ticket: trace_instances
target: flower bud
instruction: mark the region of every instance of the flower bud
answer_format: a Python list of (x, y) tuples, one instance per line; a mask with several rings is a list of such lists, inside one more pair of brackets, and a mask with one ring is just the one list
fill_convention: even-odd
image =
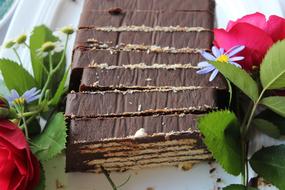
[(21, 44), (26, 42), (27, 36), (26, 34), (24, 34), (20, 35), (16, 40), (15, 39), (16, 43)]
[(60, 31), (65, 34), (70, 35), (74, 33), (74, 29), (70, 26), (67, 26), (63, 27)]
[(41, 51), (44, 52), (49, 52), (55, 49), (56, 46), (54, 42), (48, 41), (49, 42), (45, 42), (41, 47)]
[(0, 97), (0, 119), (8, 118), (10, 112), (9, 109), (9, 105), (6, 99), (2, 97)]
[(13, 47), (15, 45), (15, 41), (13, 40), (11, 40), (7, 42), (4, 44), (4, 47), (8, 49)]
[(9, 105), (8, 101), (4, 98), (0, 96), (0, 108), (9, 108)]

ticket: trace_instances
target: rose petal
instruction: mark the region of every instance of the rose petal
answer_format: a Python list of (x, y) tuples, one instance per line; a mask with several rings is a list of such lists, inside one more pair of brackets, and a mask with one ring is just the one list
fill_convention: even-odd
[(266, 32), (270, 35), (274, 42), (281, 40), (285, 38), (285, 19), (275, 15), (271, 16), (270, 16), (268, 21), (267, 23)]
[(264, 14), (257, 12), (256, 13), (247, 15), (235, 21), (231, 21), (229, 22), (226, 30), (229, 31), (237, 24), (240, 23), (247, 23), (257, 27), (263, 30), (267, 27), (266, 18)]
[(238, 23), (228, 32), (222, 29), (214, 29), (215, 37), (214, 44), (219, 47), (222, 47), (228, 50), (234, 46), (242, 44), (246, 47), (239, 55), (244, 56), (245, 60), (241, 61), (240, 64), (243, 68), (247, 70), (251, 70), (253, 65), (259, 65), (268, 49), (274, 44), (270, 36), (265, 32), (258, 28), (246, 23)]

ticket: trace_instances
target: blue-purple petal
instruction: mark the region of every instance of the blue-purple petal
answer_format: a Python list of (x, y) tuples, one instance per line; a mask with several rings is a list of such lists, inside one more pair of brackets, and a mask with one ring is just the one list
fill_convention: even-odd
[(219, 49), (215, 46), (212, 47), (212, 52), (215, 57), (217, 58), (221, 56), (221, 53)]
[(215, 69), (211, 75), (209, 79), (210, 82), (214, 80), (217, 75), (219, 71), (216, 69)]
[(210, 65), (212, 64), (210, 64), (206, 61), (202, 61), (204, 62), (200, 62), (196, 65), (201, 68), (212, 66)]
[(199, 74), (206, 74), (211, 72), (216, 69), (214, 68), (216, 67), (211, 66), (213, 67), (206, 67), (202, 69), (197, 71), (196, 73)]
[(239, 68), (242, 68), (241, 65), (233, 61), (229, 61), (230, 64), (234, 65)]
[(204, 58), (210, 61), (215, 61), (216, 59), (213, 55), (205, 51), (202, 51), (201, 54)]
[(231, 61), (239, 61), (244, 60), (244, 57), (242, 56), (235, 56), (237, 57), (232, 57), (228, 60)]
[(227, 54), (225, 55), (228, 55), (228, 57), (231, 57), (235, 55), (245, 49), (245, 46), (235, 46), (233, 47), (225, 53)]
[(39, 96), (40, 90), (35, 89), (37, 88), (33, 88), (25, 92), (22, 96), (25, 100), (27, 104), (28, 103), (29, 103), (39, 98), (40, 94)]

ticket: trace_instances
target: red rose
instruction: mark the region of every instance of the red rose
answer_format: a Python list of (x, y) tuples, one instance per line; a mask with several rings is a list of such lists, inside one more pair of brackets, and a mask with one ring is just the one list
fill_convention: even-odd
[(285, 19), (274, 15), (269, 17), (267, 21), (265, 15), (260, 13), (256, 13), (245, 16), (240, 19), (236, 21), (230, 21), (228, 25), (226, 30), (222, 29), (215, 29), (214, 31), (215, 37), (214, 44), (227, 50), (237, 45), (243, 45), (247, 48), (240, 53), (240, 55), (245, 57), (245, 59), (239, 63), (243, 68), (247, 70), (251, 70), (255, 66), (259, 66), (268, 49), (277, 41), (285, 38)]
[(29, 146), (22, 131), (13, 123), (7, 120), (0, 120), (0, 190), (33, 190), (39, 182), (40, 176), (40, 167), (39, 162), (30, 151)]

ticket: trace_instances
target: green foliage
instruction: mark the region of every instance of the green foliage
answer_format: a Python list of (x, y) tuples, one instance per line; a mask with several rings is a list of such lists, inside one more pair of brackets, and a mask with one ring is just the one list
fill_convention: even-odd
[(67, 90), (65, 87), (66, 80), (67, 80), (70, 68), (69, 66), (68, 69), (63, 77), (62, 81), (61, 81), (55, 94), (51, 100), (51, 105), (55, 106), (55, 105), (59, 104), (62, 97)]
[(268, 51), (261, 65), (260, 70), (260, 77), (263, 88), (268, 89), (277, 89), (284, 88), (285, 86), (285, 63), (284, 65), (285, 57), (285, 42), (284, 40), (274, 44)]
[(255, 128), (271, 137), (275, 138), (279, 138), (280, 136), (280, 131), (278, 127), (269, 121), (262, 119), (258, 119), (258, 118), (253, 120), (252, 124)]
[(272, 111), (267, 109), (267, 110), (264, 111), (260, 113), (255, 117), (257, 118), (261, 118), (266, 120), (272, 123), (277, 127), (279, 131), (281, 136), (284, 135), (285, 135), (285, 118), (276, 113)]
[(260, 103), (266, 106), (276, 113), (284, 117), (285, 117), (285, 97), (281, 96), (273, 96), (271, 97), (267, 97), (263, 99), (262, 99)]
[(42, 165), (41, 164), (40, 171), (40, 181), (38, 185), (35, 189), (36, 190), (45, 190), (46, 185), (45, 184), (46, 181), (45, 176), (45, 172)]
[(221, 73), (230, 81), (236, 86), (244, 93), (250, 98), (254, 101), (255, 101), (258, 99), (259, 95), (259, 90), (257, 84), (247, 72), (231, 64), (218, 62), (211, 62), (211, 64), (215, 66), (219, 71)]
[(43, 133), (32, 139), (32, 150), (33, 152), (37, 157), (40, 161), (46, 161), (54, 157), (58, 154), (65, 148), (66, 138), (67, 134), (66, 133), (66, 126), (65, 119), (63, 113), (57, 113), (49, 120)]
[(270, 182), (274, 185), (280, 189), (285, 189), (285, 182), (284, 178), (285, 174), (285, 145), (281, 145), (277, 146), (273, 146), (265, 148), (263, 148), (254, 154), (250, 160), (250, 164), (254, 171), (257, 173), (266, 180)]
[[(49, 62), (48, 58), (45, 58), (38, 56), (38, 51), (44, 43), (48, 41), (52, 41), (53, 42), (58, 41), (58, 38), (54, 36), (51, 30), (47, 27), (43, 25), (35, 27), (30, 38), (31, 59), (32, 63), (33, 71), (35, 79), (39, 85), (40, 88), (44, 88), (43, 87), (47, 79), (47, 74), (44, 70), (44, 66), (48, 71), (48, 62)], [(51, 89), (52, 94), (56, 92), (57, 85), (62, 79), (65, 72), (66, 64), (66, 60), (64, 59), (62, 65), (55, 75), (53, 79), (53, 83), (49, 85), (49, 89)], [(51, 57), (53, 57), (53, 61), (54, 67), (58, 64), (61, 58), (62, 54), (62, 52), (58, 52), (60, 53), (56, 53)]]
[(210, 151), (212, 152), (214, 157), (221, 165), (227, 172), (233, 175), (238, 175), (241, 173), (242, 169), (241, 146), (239, 129), (237, 125), (237, 119), (234, 113), (227, 111), (220, 111), (216, 112), (212, 112), (201, 118), (199, 122), (198, 127), (204, 136), (205, 137), (204, 142), (207, 146)]
[(243, 185), (235, 184), (231, 184), (233, 185), (230, 185), (226, 187), (223, 188), (223, 190), (258, 190), (258, 189), (251, 187), (247, 187)]
[[(5, 59), (0, 59), (0, 69), (2, 73), (3, 78), (6, 85), (9, 90), (15, 89), (19, 94), (23, 94), (26, 91), (36, 86), (37, 86), (36, 82), (29, 72), (15, 62), (11, 60)], [(16, 73), (16, 77), (15, 75)]]

